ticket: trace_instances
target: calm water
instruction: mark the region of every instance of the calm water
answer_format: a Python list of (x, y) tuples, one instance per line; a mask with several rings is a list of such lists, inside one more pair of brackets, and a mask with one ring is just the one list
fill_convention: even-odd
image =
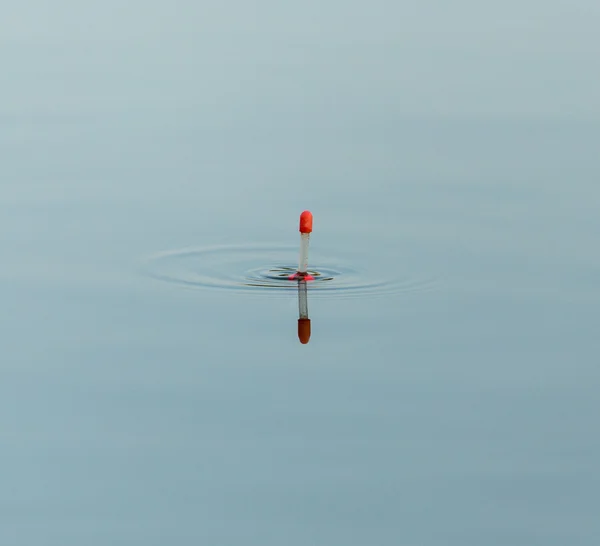
[[(509, 2), (491, 8), (463, 0), (453, 4), (333, 3), (107, 3), (93, 7), (67, 0), (51, 4), (35, 2), (5, 6), (0, 37), (0, 224), (1, 264), (0, 465), (0, 543), (10, 546), (314, 545), (595, 545), (600, 542), (599, 337), (600, 77), (594, 68), (600, 51), (598, 2)], [(297, 338), (298, 296), (294, 290), (239, 286), (296, 260), (298, 213), (313, 210), (312, 267), (332, 277), (331, 284), (308, 287), (311, 343), (301, 345)]]

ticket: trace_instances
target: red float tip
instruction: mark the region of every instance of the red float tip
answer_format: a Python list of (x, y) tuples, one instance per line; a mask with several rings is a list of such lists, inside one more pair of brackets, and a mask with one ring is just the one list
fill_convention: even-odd
[(300, 216), (300, 224), (299, 231), (302, 233), (311, 233), (313, 224), (313, 216), (310, 211), (306, 210), (307, 211), (302, 212)]
[(311, 334), (311, 324), (310, 319), (302, 318), (298, 320), (298, 338), (302, 344), (306, 344), (309, 342)]

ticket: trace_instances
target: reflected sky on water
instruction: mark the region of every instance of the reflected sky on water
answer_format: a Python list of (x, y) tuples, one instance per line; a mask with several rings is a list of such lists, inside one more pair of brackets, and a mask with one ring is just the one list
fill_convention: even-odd
[[(595, 67), (599, 47), (597, 2), (475, 4), (321, 3), (109, 3), (93, 6), (62, 0), (5, 6), (1, 36), (0, 147), (1, 342), (0, 420), (3, 487), (0, 496), (0, 543), (19, 546), (211, 544), (278, 545), (596, 545), (600, 537), (597, 493), (600, 444), (595, 433), (598, 402), (599, 207), (600, 78)], [(272, 289), (297, 261), (299, 213), (307, 208), (315, 214), (310, 267), (332, 281)], [(310, 343), (298, 324), (304, 302), (310, 311)]]

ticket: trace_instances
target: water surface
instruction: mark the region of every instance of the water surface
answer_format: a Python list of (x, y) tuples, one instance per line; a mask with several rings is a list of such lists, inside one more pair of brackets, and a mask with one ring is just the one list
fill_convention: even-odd
[[(39, 2), (6, 6), (0, 58), (4, 75), (0, 93), (0, 215), (2, 328), (0, 542), (17, 546), (103, 544), (417, 545), (598, 544), (599, 441), (595, 433), (598, 399), (599, 206), (600, 79), (593, 67), (600, 44), (594, 23), (600, 14), (596, 2), (504, 4), (493, 9), (468, 2), (407, 6), (386, 2), (285, 5), (272, 2), (218, 5), (139, 3), (90, 7), (63, 0), (51, 8)], [(315, 263), (345, 290), (307, 290), (312, 332), (308, 345), (298, 343), (298, 293), (239, 283), (294, 264), (298, 214), (308, 208), (316, 215), (310, 250)], [(192, 261), (178, 260), (190, 248)]]

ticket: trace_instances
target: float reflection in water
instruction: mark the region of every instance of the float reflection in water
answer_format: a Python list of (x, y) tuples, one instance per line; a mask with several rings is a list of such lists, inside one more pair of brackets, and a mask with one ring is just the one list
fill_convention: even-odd
[(298, 307), (299, 311), (298, 326), (298, 338), (302, 344), (306, 344), (309, 342), (311, 334), (311, 322), (308, 313), (307, 281), (303, 279), (298, 282)]

